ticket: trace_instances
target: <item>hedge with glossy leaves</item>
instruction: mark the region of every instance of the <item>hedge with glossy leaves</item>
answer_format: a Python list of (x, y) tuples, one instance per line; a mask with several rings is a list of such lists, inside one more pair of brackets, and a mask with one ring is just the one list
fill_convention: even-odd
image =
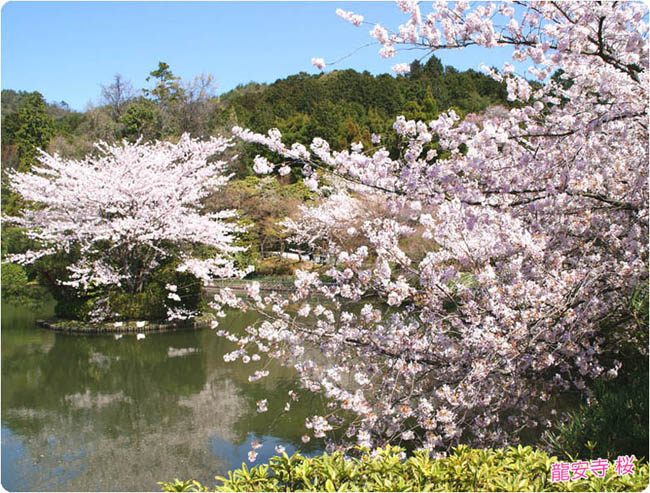
[[(526, 447), (511, 447), (507, 449), (472, 449), (459, 445), (447, 458), (433, 459), (426, 453), (416, 452), (406, 459), (402, 448), (388, 447), (371, 452), (361, 448), (359, 458), (349, 458), (340, 453), (329, 454), (308, 458), (298, 454), (271, 458), (269, 462), (250, 469), (243, 463), (242, 468), (229, 473), (227, 478), (217, 476), (216, 491), (641, 491), (648, 486), (648, 464), (636, 461), (633, 475), (617, 476), (612, 461), (604, 479), (588, 473), (588, 480), (551, 482), (551, 465), (559, 460), (555, 457), (549, 457), (545, 452)], [(164, 491), (207, 491), (206, 487), (194, 480), (176, 481), (160, 483)]]

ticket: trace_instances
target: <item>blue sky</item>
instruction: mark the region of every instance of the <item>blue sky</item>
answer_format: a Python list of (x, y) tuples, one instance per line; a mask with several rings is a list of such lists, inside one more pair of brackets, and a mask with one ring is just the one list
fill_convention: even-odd
[[(83, 110), (89, 102), (98, 103), (102, 84), (109, 85), (115, 73), (120, 73), (138, 89), (149, 86), (144, 79), (162, 61), (167, 62), (174, 74), (188, 80), (202, 73), (213, 74), (219, 94), (249, 81), (270, 82), (299, 72), (318, 73), (310, 64), (311, 57), (323, 57), (327, 62), (336, 60), (373, 41), (369, 35), (370, 25), (354, 26), (336, 16), (334, 12), (339, 7), (361, 13), (367, 21), (384, 23), (394, 28), (408, 19), (392, 2), (57, 2), (28, 2), (12, 1), (3, 5), (1, 13), (1, 80), (3, 89), (40, 91), (48, 101), (66, 101), (72, 109)], [(423, 51), (400, 51), (394, 59), (380, 59), (376, 45), (361, 50), (326, 70), (351, 68), (376, 74), (389, 72), (392, 65), (422, 57)], [(477, 68), (481, 62), (500, 67), (508, 54), (477, 50), (437, 53), (444, 63), (462, 69)]]

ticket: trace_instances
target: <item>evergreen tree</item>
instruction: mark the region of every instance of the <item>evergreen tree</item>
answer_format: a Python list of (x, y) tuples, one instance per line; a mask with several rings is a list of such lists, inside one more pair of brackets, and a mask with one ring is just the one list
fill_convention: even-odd
[(28, 172), (36, 161), (39, 149), (44, 149), (54, 135), (55, 131), (54, 123), (49, 113), (42, 95), (36, 91), (25, 97), (23, 103), (17, 112), (7, 115), (3, 122), (3, 141), (5, 145), (15, 145), (18, 157), (18, 170)]

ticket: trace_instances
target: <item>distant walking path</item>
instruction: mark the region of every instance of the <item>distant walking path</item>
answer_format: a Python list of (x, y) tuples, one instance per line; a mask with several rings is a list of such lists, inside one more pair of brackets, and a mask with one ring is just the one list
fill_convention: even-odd
[[(217, 293), (220, 288), (229, 288), (236, 292), (245, 292), (247, 285), (253, 282), (259, 282), (261, 291), (292, 292), (296, 290), (295, 283), (295, 279), (277, 280), (253, 279), (228, 279), (213, 282), (211, 286), (206, 287), (205, 291), (209, 294)], [(328, 282), (323, 282), (323, 284), (328, 285), (334, 283)]]

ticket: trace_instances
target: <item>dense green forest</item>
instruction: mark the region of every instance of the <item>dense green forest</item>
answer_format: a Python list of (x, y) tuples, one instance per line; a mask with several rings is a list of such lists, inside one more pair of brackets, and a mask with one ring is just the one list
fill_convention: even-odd
[[(69, 158), (81, 158), (91, 152), (96, 141), (177, 140), (185, 131), (197, 137), (212, 135), (228, 135), (235, 124), (261, 133), (276, 127), (282, 132), (285, 143), (300, 142), (307, 145), (317, 136), (326, 139), (335, 150), (359, 141), (369, 148), (371, 133), (384, 134), (392, 127), (396, 115), (403, 115), (410, 119), (430, 120), (446, 109), (453, 108), (461, 115), (481, 111), (492, 105), (507, 105), (505, 86), (473, 70), (459, 72), (433, 56), (424, 63), (413, 61), (410, 74), (397, 76), (342, 70), (312, 75), (303, 72), (269, 84), (247, 83), (217, 97), (212, 75), (200, 75), (189, 81), (180, 80), (163, 61), (140, 84), (147, 87), (137, 90), (134, 84), (117, 74), (109, 84), (102, 86), (99, 106), (89, 106), (82, 112), (74, 111), (64, 102), (47, 102), (39, 92), (2, 90), (2, 209), (5, 214), (15, 215), (24, 205), (6, 186), (6, 169), (29, 170), (36, 161), (39, 148)], [(229, 186), (206, 202), (207, 209), (235, 208), (248, 230), (239, 241), (249, 248), (239, 261), (254, 264), (259, 275), (281, 275), (290, 273), (292, 269), (277, 259), (264, 259), (264, 252), (283, 249), (285, 245), (284, 233), (277, 223), (310, 198), (310, 192), (302, 183), (299, 175), (259, 178), (251, 171), (255, 154), (269, 154), (261, 146), (238, 143), (231, 153), (239, 156), (232, 169), (236, 176)], [(61, 274), (62, 266), (55, 267), (39, 261), (25, 270), (15, 265), (3, 267), (3, 277), (10, 275), (19, 281), (11, 295), (19, 296), (28, 282), (38, 279), (41, 285), (51, 285), (53, 273)], [(3, 226), (3, 254), (24, 252), (29, 244), (19, 230)], [(389, 139), (382, 142), (391, 153), (399, 153), (399, 143)]]
[[(276, 127), (283, 133), (286, 142), (310, 143), (315, 136), (325, 138), (334, 149), (341, 149), (358, 140), (369, 145), (371, 133), (382, 133), (390, 128), (396, 115), (404, 115), (408, 119), (433, 119), (442, 111), (452, 107), (460, 114), (481, 111), (490, 105), (506, 103), (506, 93), (503, 85), (480, 73), (471, 70), (460, 72), (449, 66), (443, 66), (438, 58), (432, 57), (424, 64), (414, 60), (407, 76), (377, 75), (347, 70), (312, 75), (302, 72), (270, 84), (248, 83), (217, 97), (212, 76), (201, 75), (190, 81), (184, 81), (174, 75), (170, 67), (162, 61), (146, 80), (148, 87), (138, 91), (118, 74), (109, 85), (102, 86), (101, 105), (87, 108), (84, 112), (72, 111), (65, 102), (49, 103), (37, 92), (2, 90), (2, 167), (29, 168), (35, 156), (36, 147), (58, 152), (65, 157), (81, 157), (92, 150), (92, 143), (98, 140), (135, 140), (142, 136), (145, 140), (178, 138), (184, 131), (196, 136), (228, 134), (234, 124), (260, 132)], [(240, 176), (250, 174), (250, 156), (246, 155), (241, 163)]]

